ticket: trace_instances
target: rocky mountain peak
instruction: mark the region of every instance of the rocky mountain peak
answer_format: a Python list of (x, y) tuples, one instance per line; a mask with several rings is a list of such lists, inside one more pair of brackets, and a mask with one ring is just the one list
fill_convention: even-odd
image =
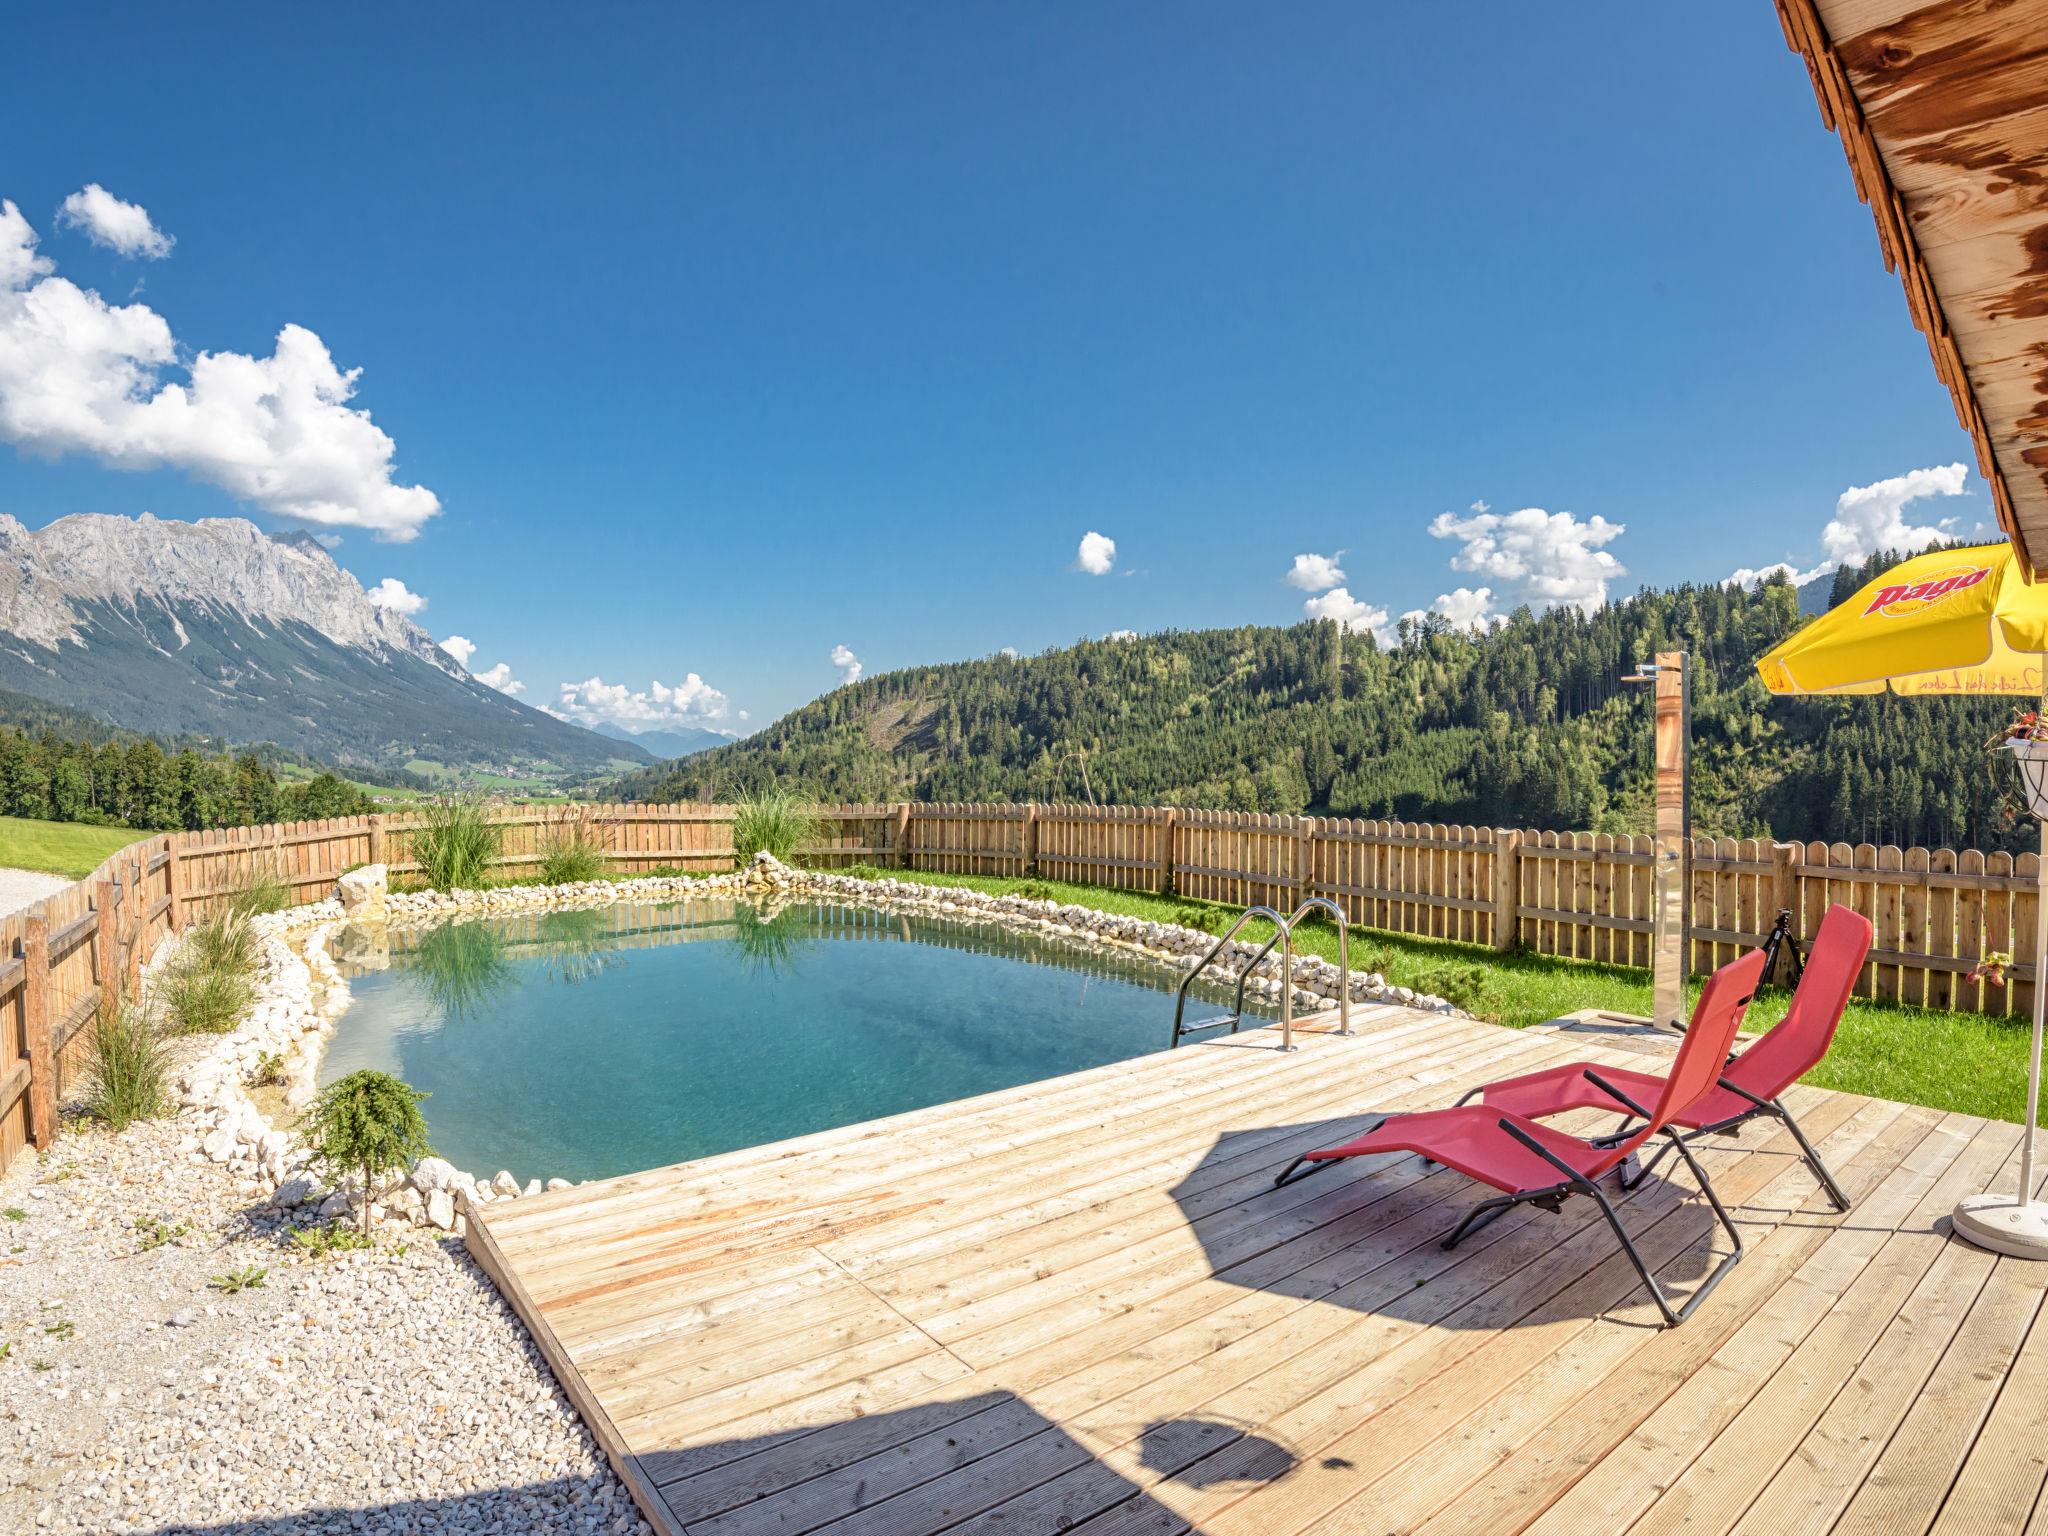
[(44, 648), (91, 641), (77, 606), (101, 603), (132, 610), (150, 604), (170, 610), (187, 603), (253, 620), (305, 625), (339, 646), (409, 654), (459, 678), (467, 675), (422, 628), (401, 615), (370, 603), (360, 583), (315, 540), (302, 532), (274, 535), (241, 518), (210, 518), (188, 523), (144, 514), (137, 518), (100, 514), (71, 514), (33, 532), (12, 517), (0, 515), (0, 628)]

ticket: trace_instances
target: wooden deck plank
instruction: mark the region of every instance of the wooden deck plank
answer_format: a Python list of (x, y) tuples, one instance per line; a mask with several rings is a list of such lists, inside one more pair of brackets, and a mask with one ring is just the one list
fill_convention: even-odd
[[(1376, 1008), (1347, 1039), (1314, 1022), (1285, 1057), (1264, 1031), (797, 1139), (474, 1211), (468, 1237), (658, 1530), (702, 1536), (971, 1536), (1073, 1529), (1088, 1536), (1300, 1536), (1387, 1530), (2013, 1531), (2048, 1515), (2048, 1275), (1952, 1241), (1941, 1216), (2011, 1159), (2014, 1128), (1802, 1087), (1793, 1104), (1858, 1203), (1846, 1219), (1827, 1206), (1779, 1127), (1704, 1144), (1702, 1158), (1745, 1234), (1746, 1257), (1685, 1326), (1662, 1330), (1591, 1202), (1515, 1210), (1448, 1254), (1437, 1241), (1476, 1194), (1469, 1180), (1409, 1157), (1362, 1159), (1275, 1191), (1271, 1176), (1300, 1150), (1341, 1137), (1376, 1110), (1446, 1103), (1476, 1083), (1574, 1057), (1641, 1066), (1640, 1056), (1584, 1039)], [(1649, 1181), (1619, 1205), (1648, 1262), (1682, 1294), (1725, 1241), (1683, 1178)]]

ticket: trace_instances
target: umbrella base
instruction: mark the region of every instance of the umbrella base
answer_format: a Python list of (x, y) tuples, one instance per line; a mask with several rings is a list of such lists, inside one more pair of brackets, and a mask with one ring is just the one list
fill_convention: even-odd
[(2048, 1202), (2036, 1201), (2021, 1203), (2012, 1195), (1986, 1193), (1966, 1197), (1955, 1206), (1951, 1222), (1956, 1233), (1978, 1246), (2006, 1255), (2027, 1259), (2048, 1260)]

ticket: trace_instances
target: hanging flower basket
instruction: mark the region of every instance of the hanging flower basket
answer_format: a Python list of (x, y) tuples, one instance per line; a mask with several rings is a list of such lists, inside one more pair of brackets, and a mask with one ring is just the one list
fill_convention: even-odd
[(2048, 738), (2013, 736), (2002, 742), (2003, 749), (2012, 754), (2018, 766), (2023, 789), (2030, 808), (2035, 816), (2048, 818)]

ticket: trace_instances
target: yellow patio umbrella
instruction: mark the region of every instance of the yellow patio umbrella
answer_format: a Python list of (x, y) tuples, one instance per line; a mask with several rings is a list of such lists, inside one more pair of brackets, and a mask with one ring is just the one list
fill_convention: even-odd
[[(2029, 584), (2007, 543), (1925, 553), (1892, 568), (1759, 659), (1758, 670), (1767, 687), (1779, 694), (2007, 695), (2042, 698), (2043, 653), (2048, 651), (2048, 584)], [(2025, 1136), (2017, 1195), (1990, 1193), (1967, 1197), (1954, 1210), (1957, 1232), (1986, 1248), (2027, 1258), (2048, 1259), (2048, 1203), (2031, 1198), (2048, 982), (2048, 819), (2042, 825), (2043, 898), (2036, 925), (2033, 1022)], [(2006, 743), (2018, 758), (2034, 813), (2048, 818), (2048, 742), (2024, 737)]]

